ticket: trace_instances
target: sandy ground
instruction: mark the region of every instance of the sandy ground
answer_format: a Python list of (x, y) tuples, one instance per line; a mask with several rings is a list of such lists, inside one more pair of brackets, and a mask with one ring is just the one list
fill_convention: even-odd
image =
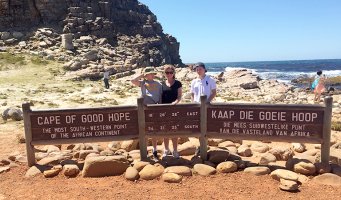
[[(281, 191), (278, 187), (278, 182), (267, 176), (258, 177), (240, 172), (229, 174), (219, 174), (208, 177), (195, 176), (184, 178), (181, 184), (168, 184), (160, 180), (129, 182), (122, 177), (86, 178), (79, 177), (68, 179), (60, 175), (54, 178), (47, 179), (42, 176), (28, 179), (23, 177), (28, 168), (24, 164), (0, 175), (0, 199), (82, 199), (339, 199), (341, 195), (341, 187), (337, 187), (318, 185), (313, 182), (309, 182), (300, 186), (300, 190), (295, 193)], [(130, 87), (126, 88), (127, 81), (122, 80), (112, 81), (110, 90), (104, 90), (102, 81), (68, 81), (59, 76), (53, 74), (62, 73), (61, 64), (53, 63), (47, 66), (36, 66), (32, 68), (25, 66), (4, 71), (0, 71), (0, 92), (2, 96), (0, 100), (1, 111), (10, 106), (19, 106), (25, 101), (31, 101), (34, 105), (33, 109), (55, 107), (63, 108), (82, 107), (97, 107), (109, 104), (136, 104), (137, 88)], [(25, 155), (25, 144), (19, 144), (16, 136), (24, 134), (23, 121), (16, 122), (12, 121), (4, 121), (0, 119), (0, 158), (5, 158), (12, 153), (18, 151)]]

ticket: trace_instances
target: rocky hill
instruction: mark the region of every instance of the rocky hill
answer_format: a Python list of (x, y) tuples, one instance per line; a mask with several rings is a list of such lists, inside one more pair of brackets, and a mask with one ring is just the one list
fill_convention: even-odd
[(108, 70), (114, 74), (149, 65), (157, 66), (167, 64), (183, 65), (179, 55), (179, 43), (173, 36), (163, 33), (162, 27), (153, 13), (144, 5), (135, 0), (0, 0), (0, 48), (9, 47), (16, 52), (24, 52), (55, 60), (66, 62), (65, 68), (69, 69), (75, 75), (79, 77), (96, 79), (101, 77), (103, 71)]

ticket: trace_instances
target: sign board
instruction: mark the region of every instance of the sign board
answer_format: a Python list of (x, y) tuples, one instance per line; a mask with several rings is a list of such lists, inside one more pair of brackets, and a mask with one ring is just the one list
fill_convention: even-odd
[(170, 133), (182, 133), (186, 134), (191, 133), (200, 133), (200, 107), (197, 105), (189, 105), (185, 106), (173, 105), (169, 105), (167, 106), (158, 106), (148, 107), (145, 111), (145, 128), (146, 134), (151, 134), (151, 135), (155, 134)]
[(138, 137), (138, 125), (137, 108), (124, 109), (124, 108), (107, 108), (103, 109), (89, 109), (67, 110), (51, 111), (47, 112), (41, 111), (36, 111), (31, 114), (30, 117), (32, 136), (32, 141), (66, 139), (107, 137), (128, 136), (134, 136)]
[(289, 106), (258, 106), (240, 105), (236, 106), (232, 105), (216, 106), (212, 105), (208, 107), (207, 114), (207, 131), (208, 135), (212, 134), (226, 136), (241, 136), (246, 138), (244, 139), (259, 137), (257, 138), (270, 137), (274, 139), (279, 138), (286, 139), (289, 141), (294, 141), (298, 138), (304, 138), (305, 140), (318, 141), (323, 138), (323, 125), (324, 113), (323, 109), (317, 110), (316, 107), (314, 109), (307, 107)]

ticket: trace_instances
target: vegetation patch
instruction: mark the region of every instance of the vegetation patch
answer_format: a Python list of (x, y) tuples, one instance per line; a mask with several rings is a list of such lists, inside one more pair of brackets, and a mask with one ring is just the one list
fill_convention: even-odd
[(332, 121), (331, 128), (332, 130), (337, 131), (341, 131), (341, 122)]
[(37, 65), (46, 65), (50, 63), (48, 61), (37, 56), (33, 56), (35, 57), (31, 57), (30, 60), (32, 63), (32, 64)]
[(23, 65), (28, 64), (25, 61), (25, 57), (19, 54), (14, 54), (6, 52), (4, 53), (0, 53), (0, 70), (5, 70), (10, 68), (8, 68), (9, 66), (7, 65)]

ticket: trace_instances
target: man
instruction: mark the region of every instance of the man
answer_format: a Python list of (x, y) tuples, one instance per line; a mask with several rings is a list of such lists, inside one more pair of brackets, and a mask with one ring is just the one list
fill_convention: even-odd
[(191, 82), (191, 90), (190, 88), (192, 102), (195, 102), (200, 103), (200, 96), (205, 95), (207, 96), (207, 102), (210, 102), (215, 98), (216, 94), (216, 83), (214, 79), (207, 75), (206, 74), (207, 71), (205, 66), (204, 63), (200, 62), (194, 65), (193, 69), (197, 72), (198, 76), (198, 77)]
[[(216, 83), (214, 79), (207, 75), (206, 74), (207, 71), (205, 66), (204, 63), (199, 62), (194, 65), (193, 69), (197, 72), (198, 76), (198, 77), (191, 82), (191, 90), (190, 88), (192, 102), (195, 102), (200, 103), (200, 96), (205, 95), (207, 96), (207, 101), (205, 102), (210, 102), (215, 98), (216, 94)], [(200, 148), (197, 148), (195, 154), (197, 156), (199, 156), (200, 152)]]
[(105, 86), (106, 89), (109, 89), (109, 71), (105, 71), (103, 75), (103, 79)]

